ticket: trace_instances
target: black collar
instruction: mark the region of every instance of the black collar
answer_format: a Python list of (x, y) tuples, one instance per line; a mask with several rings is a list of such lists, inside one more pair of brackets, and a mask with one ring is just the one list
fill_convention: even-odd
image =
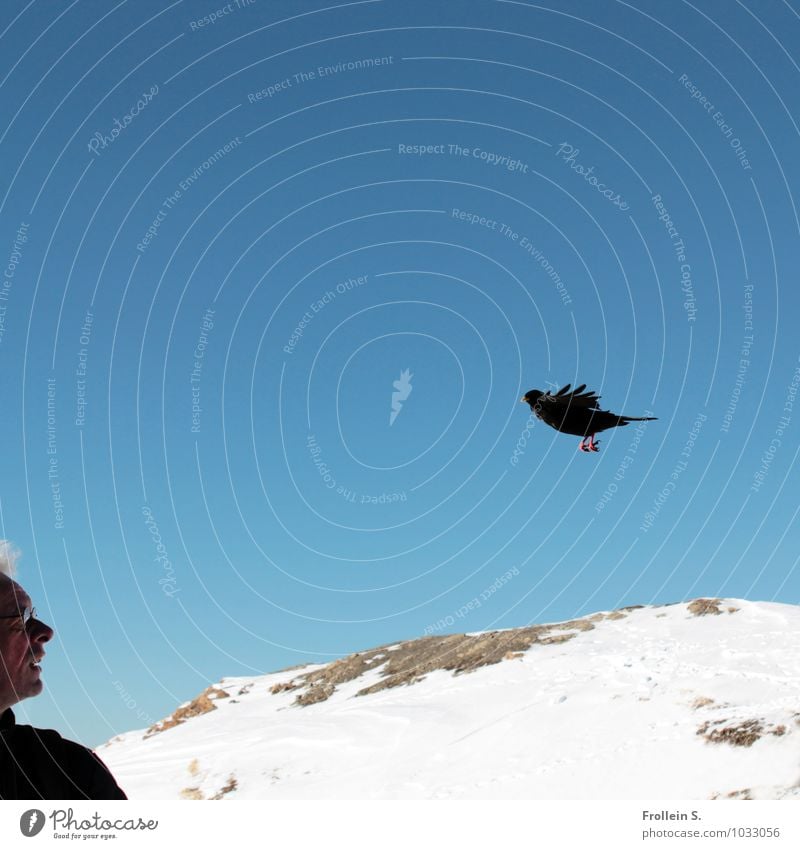
[(0, 715), (0, 730), (8, 728), (15, 726), (15, 717), (13, 712), (11, 708), (9, 708)]

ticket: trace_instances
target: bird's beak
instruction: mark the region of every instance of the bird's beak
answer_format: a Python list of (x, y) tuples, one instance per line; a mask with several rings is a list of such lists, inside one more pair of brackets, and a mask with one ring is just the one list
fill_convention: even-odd
[(520, 402), (525, 402), (525, 400), (526, 400), (524, 396), (520, 398)]

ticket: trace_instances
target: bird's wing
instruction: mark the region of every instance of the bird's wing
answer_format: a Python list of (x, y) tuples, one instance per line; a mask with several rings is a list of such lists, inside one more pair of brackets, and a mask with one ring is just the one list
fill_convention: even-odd
[(570, 391), (570, 383), (553, 394), (548, 391), (540, 398), (540, 402), (545, 404), (552, 409), (565, 409), (569, 407), (578, 407), (588, 409), (600, 409), (597, 403), (601, 396), (590, 390), (585, 392), (587, 385), (583, 384)]

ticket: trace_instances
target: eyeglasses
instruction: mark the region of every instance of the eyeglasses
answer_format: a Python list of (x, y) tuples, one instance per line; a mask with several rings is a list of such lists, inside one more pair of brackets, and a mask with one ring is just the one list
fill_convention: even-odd
[(0, 616), (0, 619), (20, 619), (24, 627), (27, 626), (31, 619), (36, 619), (36, 608), (27, 605), (22, 611), (11, 615)]

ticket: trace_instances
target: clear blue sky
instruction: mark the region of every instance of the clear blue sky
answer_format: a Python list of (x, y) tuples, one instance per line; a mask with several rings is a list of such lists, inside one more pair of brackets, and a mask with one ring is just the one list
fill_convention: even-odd
[[(255, 674), (429, 633), (473, 631), (561, 619), (614, 607), (719, 595), (797, 603), (799, 400), (796, 263), (800, 231), (797, 206), (800, 30), (797, 4), (613, 2), (271, 2), (8, 2), (0, 12), (3, 56), (0, 198), (0, 340), (5, 458), (0, 486), (2, 533), (23, 549), (20, 578), (57, 634), (44, 665), (47, 692), (19, 713), (91, 744), (156, 720), (221, 676)], [(530, 421), (521, 393), (585, 382), (617, 413), (659, 416), (638, 432), (631, 426), (603, 435), (597, 456), (577, 452), (577, 440)]]

